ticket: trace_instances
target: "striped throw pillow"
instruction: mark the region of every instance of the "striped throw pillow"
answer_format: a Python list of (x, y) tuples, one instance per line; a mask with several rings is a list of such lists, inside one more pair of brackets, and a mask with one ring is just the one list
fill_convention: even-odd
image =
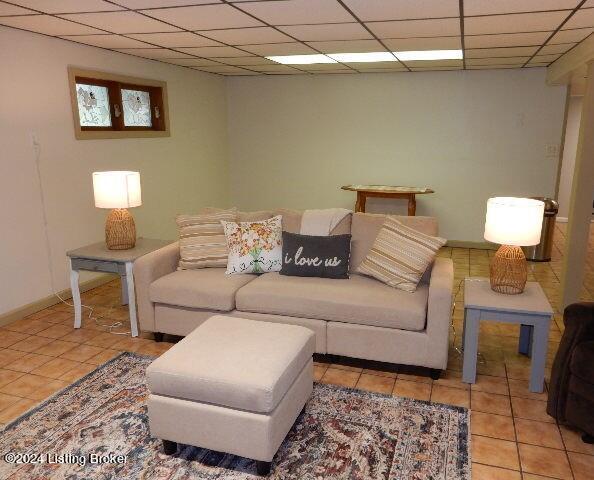
[(409, 292), (414, 292), (424, 272), (433, 261), (438, 250), (446, 243), (446, 239), (427, 235), (404, 225), (393, 217), (388, 216), (383, 225), (371, 249), (357, 270), (358, 273), (371, 276), (390, 286)]
[(179, 228), (180, 244), (180, 258), (178, 269), (196, 269), (212, 267), (227, 267), (228, 251), (222, 221), (236, 221), (237, 215), (236, 208), (212, 213), (191, 215), (178, 215), (175, 220)]

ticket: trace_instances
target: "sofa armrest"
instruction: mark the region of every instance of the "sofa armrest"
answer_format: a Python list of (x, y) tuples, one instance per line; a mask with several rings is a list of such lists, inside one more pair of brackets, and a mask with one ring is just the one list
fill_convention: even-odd
[(427, 320), (426, 331), (429, 338), (427, 355), (430, 356), (436, 368), (446, 369), (448, 360), (449, 340), (449, 330), (451, 322), (451, 316), (454, 275), (453, 261), (449, 258), (436, 257), (429, 282), (429, 291), (427, 311)]
[(134, 274), (138, 315), (141, 330), (148, 331), (155, 331), (154, 303), (150, 299), (149, 290), (152, 283), (159, 278), (175, 271), (179, 262), (179, 242), (175, 242), (152, 252), (137, 259), (134, 263)]

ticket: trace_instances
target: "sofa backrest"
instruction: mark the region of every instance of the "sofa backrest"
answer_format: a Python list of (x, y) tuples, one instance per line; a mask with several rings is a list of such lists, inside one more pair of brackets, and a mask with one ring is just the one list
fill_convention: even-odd
[[(352, 234), (351, 247), (350, 272), (355, 272), (371, 248), (386, 218), (385, 214), (354, 213), (352, 217), (351, 236)], [(395, 216), (401, 223), (425, 234), (434, 236), (438, 235), (438, 223), (436, 217), (418, 216)]]

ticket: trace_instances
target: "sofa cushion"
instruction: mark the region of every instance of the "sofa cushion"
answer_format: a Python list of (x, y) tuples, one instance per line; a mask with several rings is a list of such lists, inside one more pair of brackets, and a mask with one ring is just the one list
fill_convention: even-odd
[(179, 270), (159, 278), (150, 285), (150, 298), (152, 302), (186, 307), (199, 308), (221, 311), (232, 311), (235, 307), (235, 295), (238, 289), (255, 279), (255, 275), (225, 275), (225, 268), (209, 268), (196, 270)]
[(428, 286), (422, 283), (414, 293), (399, 291), (374, 279), (355, 274), (348, 279), (329, 279), (325, 278), (282, 276), (275, 272), (263, 275), (239, 289), (236, 295), (236, 310), (325, 320), (418, 331), (425, 329), (426, 310), (428, 295)]
[[(352, 217), (351, 235), (352, 235), (350, 271), (355, 272), (372, 247), (378, 234), (384, 223), (386, 216), (382, 214), (354, 213)], [(398, 221), (407, 226), (427, 235), (437, 236), (438, 232), (438, 226), (436, 218), (432, 217), (414, 216), (394, 216)]]
[[(303, 210), (297, 210), (281, 208), (274, 211), (274, 215), (282, 215), (282, 223), (283, 231), (286, 231), (290, 233), (300, 233), (301, 229), (301, 223), (303, 214)], [(352, 214), (348, 214), (335, 226), (330, 233), (330, 235), (342, 235), (351, 233), (351, 224)]]
[(209, 319), (152, 363), (147, 369), (147, 383), (151, 393), (218, 405), (260, 413), (268, 413), (274, 410), (301, 372), (311, 361), (315, 345), (315, 334), (305, 327), (264, 322), (217, 315)]

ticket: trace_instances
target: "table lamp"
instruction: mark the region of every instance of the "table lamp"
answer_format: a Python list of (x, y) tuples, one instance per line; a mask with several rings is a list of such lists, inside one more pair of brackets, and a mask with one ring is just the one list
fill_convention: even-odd
[(107, 217), (105, 227), (105, 238), (108, 249), (113, 250), (122, 250), (134, 248), (136, 240), (136, 232), (134, 219), (127, 208), (141, 206), (141, 195), (140, 176), (139, 172), (124, 171), (93, 172), (93, 183), (95, 207), (111, 209)]
[(540, 241), (540, 237), (545, 204), (541, 201), (527, 198), (501, 197), (495, 197), (488, 199), (484, 235), (485, 240), (501, 244), (490, 265), (490, 282), (492, 290), (506, 294), (521, 294), (524, 290), (527, 278), (527, 265), (525, 256), (520, 246), (526, 246), (537, 245)]

